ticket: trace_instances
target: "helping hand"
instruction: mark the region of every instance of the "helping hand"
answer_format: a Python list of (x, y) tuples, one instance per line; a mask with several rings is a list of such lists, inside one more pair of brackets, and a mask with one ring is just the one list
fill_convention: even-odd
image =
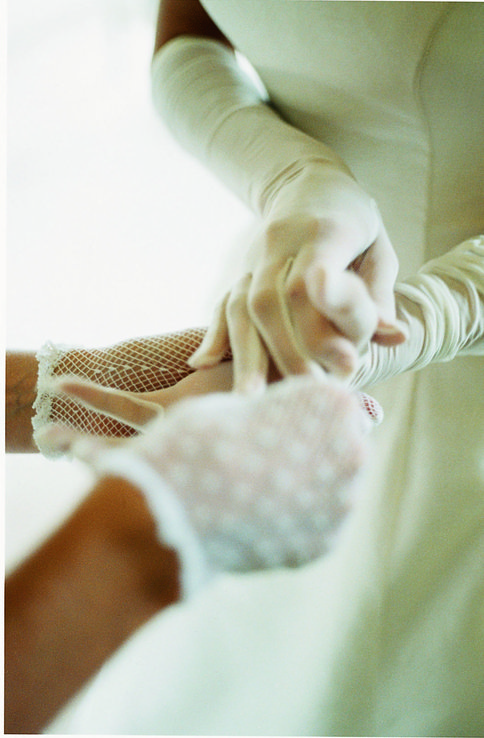
[(270, 208), (264, 229), (254, 244), (254, 267), (229, 292), (218, 307), (211, 326), (202, 344), (189, 363), (196, 368), (216, 365), (230, 346), (234, 359), (234, 387), (239, 390), (253, 389), (266, 383), (269, 364), (271, 358), (281, 375), (330, 373), (343, 378), (352, 374), (356, 368), (359, 351), (371, 340), (390, 347), (406, 340), (405, 328), (396, 319), (393, 289), (398, 271), (398, 261), (374, 201), (365, 194), (349, 174), (326, 164), (315, 162), (308, 166), (281, 189)]

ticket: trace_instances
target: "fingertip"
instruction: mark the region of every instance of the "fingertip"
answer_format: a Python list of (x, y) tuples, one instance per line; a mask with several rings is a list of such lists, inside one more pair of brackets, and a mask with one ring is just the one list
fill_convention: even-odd
[(197, 350), (187, 361), (187, 363), (191, 368), (196, 370), (201, 369), (208, 369), (220, 363), (224, 356), (226, 351), (215, 354), (211, 354), (203, 350), (204, 351)]
[(71, 377), (65, 376), (55, 376), (48, 378), (48, 380), (44, 382), (42, 388), (44, 392), (51, 394), (57, 394), (63, 392), (63, 388), (66, 383), (71, 381)]
[(400, 321), (396, 321), (391, 323), (380, 320), (378, 324), (377, 329), (372, 337), (372, 341), (380, 345), (389, 347), (399, 345), (405, 342), (409, 338), (408, 328)]
[(36, 433), (37, 442), (42, 446), (47, 448), (56, 453), (60, 453), (64, 454), (69, 453), (77, 437), (77, 432), (67, 426), (57, 423), (50, 423), (39, 429)]
[(217, 340), (210, 338), (212, 330), (210, 328), (205, 337), (199, 346), (187, 360), (187, 364), (193, 369), (203, 369), (212, 367), (220, 363), (227, 353), (230, 346), (228, 336), (224, 334), (222, 338), (219, 336)]
[(267, 386), (266, 379), (260, 375), (251, 375), (244, 376), (234, 382), (234, 392), (245, 395), (255, 396), (259, 396), (263, 394)]

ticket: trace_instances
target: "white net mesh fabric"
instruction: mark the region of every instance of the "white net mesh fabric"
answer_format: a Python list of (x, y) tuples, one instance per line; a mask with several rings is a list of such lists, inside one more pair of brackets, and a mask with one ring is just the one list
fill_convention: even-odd
[(37, 397), (35, 404), (34, 435), (41, 451), (48, 456), (57, 455), (39, 441), (38, 432), (49, 423), (59, 423), (83, 432), (104, 436), (128, 437), (136, 433), (131, 427), (86, 408), (80, 403), (55, 393), (50, 386), (52, 379), (64, 375), (71, 375), (92, 381), (107, 387), (126, 391), (141, 392), (154, 391), (171, 387), (193, 371), (186, 361), (201, 344), (206, 328), (195, 328), (164, 335), (132, 339), (106, 348), (90, 349), (46, 344), (38, 354), (39, 370)]
[[(137, 433), (132, 427), (105, 415), (87, 408), (80, 402), (60, 394), (50, 386), (54, 378), (69, 375), (88, 380), (109, 388), (134, 392), (149, 392), (171, 387), (193, 372), (187, 361), (200, 344), (206, 332), (206, 328), (194, 328), (163, 335), (131, 339), (109, 347), (97, 349), (89, 349), (46, 344), (38, 354), (39, 370), (37, 397), (35, 404), (34, 437), (41, 452), (46, 456), (52, 457), (59, 456), (62, 452), (48, 445), (40, 433), (48, 424), (57, 423), (86, 433), (107, 437), (128, 437)], [(372, 397), (360, 392), (358, 396), (361, 407), (373, 424), (379, 424), (383, 416), (383, 410)], [(232, 358), (229, 351), (224, 359)]]

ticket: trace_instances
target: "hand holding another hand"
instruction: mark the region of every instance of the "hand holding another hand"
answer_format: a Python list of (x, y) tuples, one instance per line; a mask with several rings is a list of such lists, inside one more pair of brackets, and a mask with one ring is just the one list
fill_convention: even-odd
[(228, 293), (218, 307), (211, 326), (201, 346), (189, 362), (196, 368), (216, 365), (230, 346), (234, 360), (234, 387), (239, 390), (249, 390), (265, 384), (271, 359), (281, 376), (327, 372), (346, 379), (356, 369), (359, 352), (370, 340), (390, 347), (406, 340), (405, 327), (396, 320), (393, 289), (398, 271), (398, 261), (374, 202), (345, 171), (325, 162), (316, 161), (308, 164), (286, 182), (268, 204), (263, 229), (253, 245), (253, 267)]

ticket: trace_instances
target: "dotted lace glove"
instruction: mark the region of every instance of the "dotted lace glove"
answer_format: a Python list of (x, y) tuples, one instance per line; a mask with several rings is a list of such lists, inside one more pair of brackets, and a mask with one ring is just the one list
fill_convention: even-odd
[(247, 397), (231, 393), (211, 395), (184, 401), (168, 409), (165, 415), (148, 425), (144, 434), (132, 439), (120, 441), (114, 450), (99, 439), (65, 435), (65, 430), (54, 429), (58, 443), (69, 445), (72, 453), (88, 462), (99, 474), (120, 476), (131, 482), (144, 493), (157, 524), (160, 540), (179, 553), (184, 594), (190, 595), (217, 572), (226, 571), (244, 572), (282, 566), (300, 566), (317, 558), (328, 550), (348, 510), (365, 454), (365, 437), (372, 423), (356, 397), (335, 381), (321, 382), (312, 378), (291, 378), (271, 386), (262, 396)]

